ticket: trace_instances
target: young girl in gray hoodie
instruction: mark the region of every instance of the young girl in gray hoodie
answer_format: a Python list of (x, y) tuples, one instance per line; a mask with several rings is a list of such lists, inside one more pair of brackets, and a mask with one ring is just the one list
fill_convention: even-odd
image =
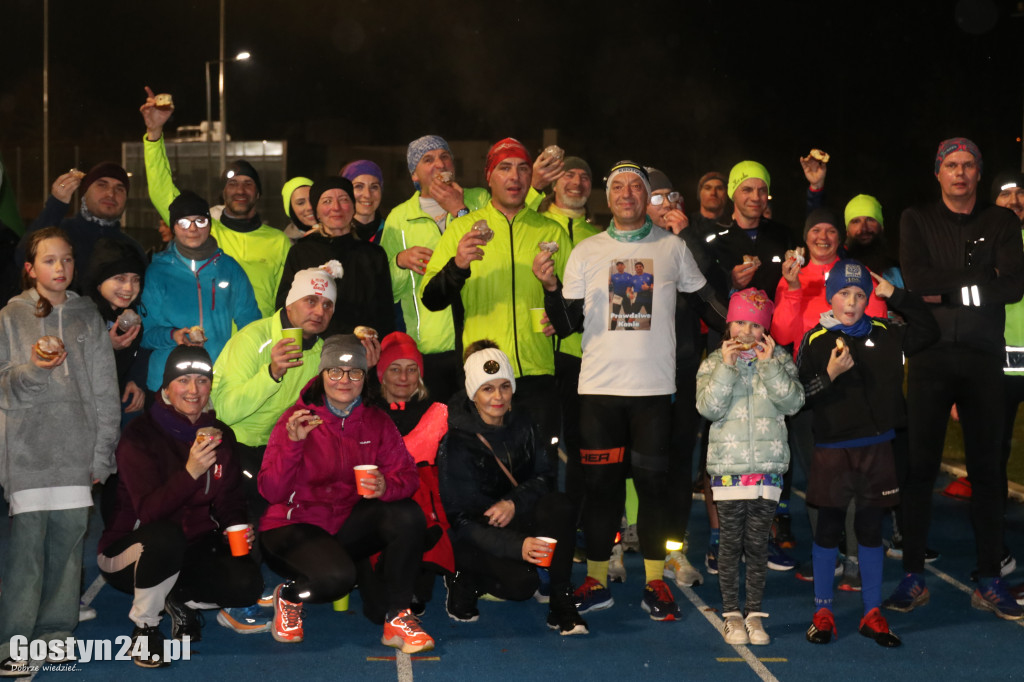
[[(118, 439), (120, 411), (116, 372), (111, 344), (94, 302), (68, 290), (74, 274), (72, 247), (65, 233), (57, 228), (47, 228), (34, 233), (28, 243), (23, 280), (25, 290), (0, 311), (0, 482), (12, 517), (0, 598), (0, 674), (16, 674), (31, 662), (12, 660), (11, 637), (17, 635), (47, 641), (51, 659), (63, 660), (58, 641), (66, 639), (77, 624), (83, 544), (92, 497), (91, 484), (104, 481), (115, 469), (113, 453)], [(39, 351), (38, 341), (46, 335), (60, 338), (64, 346), (53, 357)]]

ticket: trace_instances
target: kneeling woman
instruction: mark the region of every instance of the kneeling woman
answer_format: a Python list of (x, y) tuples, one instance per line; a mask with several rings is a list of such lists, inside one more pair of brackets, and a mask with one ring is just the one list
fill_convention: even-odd
[(570, 582), (575, 538), (575, 511), (566, 496), (552, 491), (555, 473), (548, 466), (542, 434), (524, 410), (510, 410), (516, 383), (509, 359), (493, 342), (484, 340), (467, 347), (465, 360), (466, 390), (455, 395), (449, 405), (449, 429), (447, 443), (437, 456), (441, 497), (450, 523), (455, 555), (456, 575), (446, 580), (448, 587), (447, 611), (452, 619), (473, 622), (480, 616), (476, 606), (478, 596), (487, 593), (507, 600), (529, 600), (541, 584), (536, 568), (548, 559), (549, 545), (537, 536), (557, 539), (550, 565), (550, 603), (547, 624), (564, 635), (588, 633), (587, 625), (577, 611)]
[(223, 532), (230, 526), (247, 523), (239, 464), (233, 452), (235, 440), (232, 430), (207, 410), (211, 386), (213, 362), (202, 347), (177, 346), (167, 357), (160, 396), (148, 412), (127, 425), (116, 452), (119, 475), (116, 501), (99, 545), (98, 564), (107, 582), (119, 590), (135, 594), (129, 617), (136, 624), (132, 639), (145, 638), (149, 655), (141, 655), (144, 647), (132, 648), (135, 663), (145, 668), (162, 666), (163, 636), (158, 627), (164, 608), (171, 617), (173, 638), (189, 636), (194, 643), (201, 638), (200, 623), (195, 608), (212, 606), (239, 607), (256, 603), (264, 584), (259, 568), (250, 555), (233, 556)]
[[(329, 603), (348, 593), (357, 582), (357, 568), (365, 577), (371, 555), (383, 552), (378, 573), (383, 580), (387, 606), (382, 643), (412, 653), (433, 649), (434, 642), (410, 610), (426, 532), (423, 512), (410, 497), (420, 484), (416, 466), (392, 420), (382, 410), (362, 404), (362, 395), (368, 365), (364, 347), (354, 335), (336, 335), (325, 340), (318, 375), (304, 389), (297, 403), (283, 414), (271, 434), (258, 479), (260, 493), (271, 503), (260, 524), (264, 558), (272, 569), (288, 580), (274, 591), (275, 617), (271, 633), (280, 642), (298, 642), (303, 640), (302, 612), (304, 603)], [(357, 486), (354, 466), (374, 465), (371, 478)]]

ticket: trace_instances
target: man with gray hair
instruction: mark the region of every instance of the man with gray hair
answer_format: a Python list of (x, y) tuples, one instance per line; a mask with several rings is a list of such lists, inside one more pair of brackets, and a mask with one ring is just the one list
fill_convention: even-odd
[(455, 350), (455, 329), (451, 307), (434, 312), (423, 306), (419, 290), (421, 280), (434, 249), (451, 221), (483, 207), (489, 199), (489, 193), (483, 188), (463, 189), (455, 179), (454, 157), (446, 140), (436, 135), (425, 135), (409, 143), (407, 154), (408, 169), (416, 190), (409, 199), (395, 207), (386, 218), (380, 243), (388, 255), (394, 302), (400, 303), (407, 333), (415, 340), (423, 357), (424, 367), (423, 378), (428, 390), (438, 400), (444, 402), (459, 389), (458, 380), (461, 364)]

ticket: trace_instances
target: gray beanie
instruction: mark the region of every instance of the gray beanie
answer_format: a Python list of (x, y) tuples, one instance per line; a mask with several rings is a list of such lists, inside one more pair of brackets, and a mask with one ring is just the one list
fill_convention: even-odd
[(346, 366), (361, 369), (365, 371), (368, 367), (365, 348), (354, 334), (332, 335), (324, 341), (318, 372), (321, 373), (325, 370), (337, 367)]

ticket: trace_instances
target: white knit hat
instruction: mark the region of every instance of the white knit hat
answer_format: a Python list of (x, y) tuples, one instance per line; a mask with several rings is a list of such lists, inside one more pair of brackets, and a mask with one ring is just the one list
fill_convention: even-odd
[(464, 366), (466, 379), (465, 386), (468, 397), (472, 399), (478, 389), (485, 383), (498, 378), (509, 380), (514, 394), (516, 387), (516, 382), (511, 364), (506, 354), (496, 348), (486, 348), (472, 354), (467, 359)]
[(343, 268), (337, 260), (332, 260), (316, 268), (309, 268), (296, 272), (286, 300), (286, 306), (309, 295), (322, 296), (336, 303), (337, 293), (335, 279), (340, 279), (343, 275)]

